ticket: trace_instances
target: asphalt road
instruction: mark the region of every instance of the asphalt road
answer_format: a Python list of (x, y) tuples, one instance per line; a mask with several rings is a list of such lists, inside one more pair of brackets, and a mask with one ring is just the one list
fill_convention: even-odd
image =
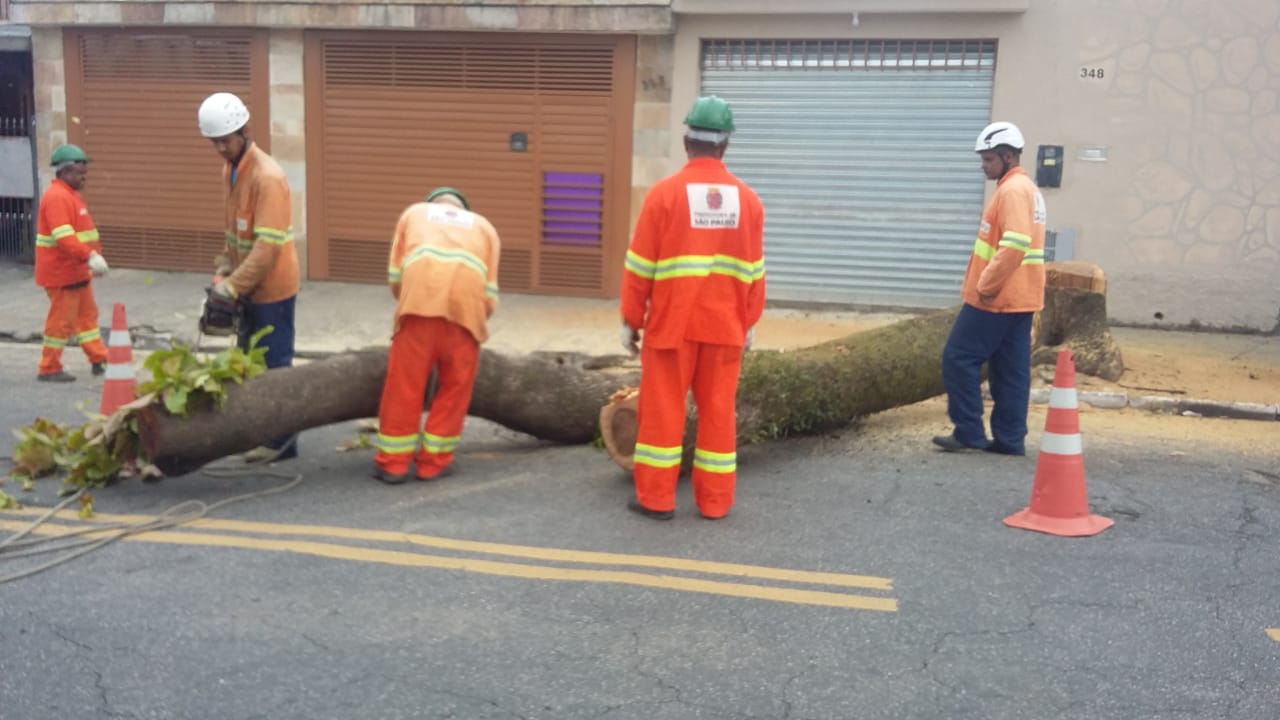
[[(1194, 444), (1177, 453), (1120, 435), (1088, 438), (1086, 460), (1091, 504), (1117, 524), (1096, 538), (1068, 539), (1005, 528), (1000, 519), (1027, 505), (1037, 460), (936, 453), (915, 439), (892, 443), (857, 431), (746, 448), (741, 452), (738, 504), (726, 520), (699, 519), (683, 482), (677, 519), (661, 524), (625, 512), (629, 483), (598, 449), (549, 446), (473, 418), (461, 443), (458, 474), (444, 481), (388, 487), (368, 479), (369, 451), (337, 453), (334, 446), (356, 434), (353, 423), (304, 433), (302, 459), (276, 466), (282, 477), (215, 477), (201, 473), (145, 485), (133, 479), (95, 492), (96, 522), (153, 516), (184, 500), (214, 501), (279, 485), (295, 472), (304, 479), (292, 490), (219, 508), (205, 521), (112, 544), (40, 574), (0, 585), (0, 718), (262, 718), (601, 718), (978, 719), (1273, 720), (1280, 714), (1280, 630), (1280, 542), (1280, 492), (1276, 454), (1249, 457)], [(40, 415), (76, 422), (78, 403), (97, 406), (100, 380), (55, 387), (32, 383), (37, 346), (0, 346), (0, 423), (15, 428)], [(45, 478), (29, 493), (9, 482), (2, 488), (28, 505), (24, 512), (0, 512), (6, 534), (30, 524), (37, 509), (57, 503), (58, 481)], [(0, 575), (10, 575), (49, 558), (0, 559)], [(50, 531), (86, 524), (72, 516), (41, 527)]]

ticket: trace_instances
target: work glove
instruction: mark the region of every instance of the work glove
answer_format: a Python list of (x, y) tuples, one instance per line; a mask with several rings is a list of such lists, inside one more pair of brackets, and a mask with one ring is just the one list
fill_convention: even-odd
[(96, 251), (91, 253), (88, 259), (88, 265), (93, 275), (99, 277), (105, 276), (109, 272), (109, 267), (105, 259)]
[(214, 298), (230, 302), (237, 300), (238, 294), (229, 281), (223, 280), (214, 286), (211, 293)]
[(744, 352), (749, 351), (752, 347), (754, 339), (754, 327), (748, 329), (745, 337), (744, 348)]
[(215, 260), (215, 268), (214, 273), (215, 277), (225, 277), (230, 275), (233, 270), (231, 263), (224, 259)]
[(630, 355), (634, 356), (639, 354), (640, 331), (632, 328), (624, 321), (620, 325), (619, 332), (619, 336), (622, 346), (627, 350)]

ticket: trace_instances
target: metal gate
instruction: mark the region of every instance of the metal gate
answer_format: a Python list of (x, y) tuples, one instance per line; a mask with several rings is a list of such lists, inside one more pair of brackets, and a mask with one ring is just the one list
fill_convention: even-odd
[(985, 181), (973, 149), (974, 138), (989, 119), (996, 48), (991, 40), (705, 40), (702, 55), (702, 91), (721, 95), (733, 105), (737, 129), (726, 157), (727, 167), (759, 192), (766, 209), (766, 253), (771, 299), (905, 307), (941, 307), (955, 302), (980, 219)]
[(621, 267), (627, 236), (634, 39), (608, 36), (571, 36), (316, 32), (307, 37), (308, 229), (312, 278), (385, 283), (388, 245), (399, 213), (437, 185), (456, 185), (495, 226), (503, 242), (498, 282), (504, 291), (593, 296), (607, 295)]
[(20, 51), (0, 51), (0, 258), (16, 259), (29, 262), (34, 260), (35, 220), (34, 215), (37, 195), (33, 137), (34, 109), (32, 58), (30, 50)]

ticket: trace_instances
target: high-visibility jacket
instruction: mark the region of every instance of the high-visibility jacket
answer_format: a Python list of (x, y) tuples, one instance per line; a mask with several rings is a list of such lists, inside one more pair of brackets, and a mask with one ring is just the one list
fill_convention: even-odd
[(763, 312), (765, 300), (765, 268), (763, 254), (764, 206), (751, 188), (727, 171), (722, 161), (712, 158), (693, 158), (677, 173), (658, 182), (647, 193), (627, 255), (621, 293), (621, 313), (628, 326), (644, 330), (643, 343), (651, 349), (674, 349), (686, 341), (736, 346), (744, 345), (746, 331), (756, 324)]
[(37, 224), (37, 238), (35, 258), (35, 283), (41, 287), (58, 288), (91, 280), (92, 274), (87, 264), (92, 252), (101, 252), (98, 231), (81, 195), (62, 180), (54, 179), (40, 200)]
[(250, 143), (238, 164), (234, 168), (228, 163), (224, 168), (226, 250), (219, 260), (225, 258), (234, 269), (228, 280), (239, 295), (249, 295), (250, 302), (264, 304), (285, 300), (296, 295), (300, 289), (299, 264), (291, 226), (291, 194), (285, 174), (276, 161), (254, 143)]
[(488, 339), (487, 320), (498, 306), (498, 271), (500, 240), (493, 225), (483, 216), (446, 203), (421, 202), (408, 207), (399, 218), (393, 239), (388, 266), (388, 282), (397, 302), (395, 314), (395, 330), (399, 330), (402, 316), (441, 317), (461, 325), (481, 344)]
[[(982, 222), (962, 287), (962, 299), (966, 304), (991, 312), (1035, 312), (1043, 308), (1045, 282), (1044, 253), (1046, 209), (1042, 194), (1022, 167), (1014, 167), (1001, 178), (984, 211)], [(993, 298), (988, 302), (982, 302), (982, 296)]]

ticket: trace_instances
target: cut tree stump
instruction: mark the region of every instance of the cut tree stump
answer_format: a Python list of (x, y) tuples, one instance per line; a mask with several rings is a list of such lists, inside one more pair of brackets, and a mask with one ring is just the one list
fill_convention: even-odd
[[(958, 308), (930, 313), (793, 352), (753, 351), (745, 355), (738, 397), (738, 435), (741, 443), (840, 429), (860, 417), (944, 394), (940, 356)], [(264, 440), (343, 421), (376, 416), (386, 369), (386, 349), (345, 353), (295, 368), (273, 370), (229, 391), (224, 409), (196, 408), (186, 417), (171, 416), (158, 404), (138, 411), (139, 430), (147, 456), (165, 475), (182, 475), (214, 460), (251, 449)], [(562, 443), (587, 443), (600, 434), (612, 459), (629, 469), (635, 442), (636, 419), (633, 389), (640, 384), (638, 363), (622, 356), (590, 357), (571, 353), (506, 356), (485, 349), (468, 414), (544, 440)], [(1081, 373), (1121, 372), (1120, 354), (1106, 327), (1104, 283), (1100, 272), (1051, 262), (1045, 310), (1038, 323), (1035, 362), (1053, 362), (1059, 347), (1071, 347), (1077, 354), (1077, 368)]]

